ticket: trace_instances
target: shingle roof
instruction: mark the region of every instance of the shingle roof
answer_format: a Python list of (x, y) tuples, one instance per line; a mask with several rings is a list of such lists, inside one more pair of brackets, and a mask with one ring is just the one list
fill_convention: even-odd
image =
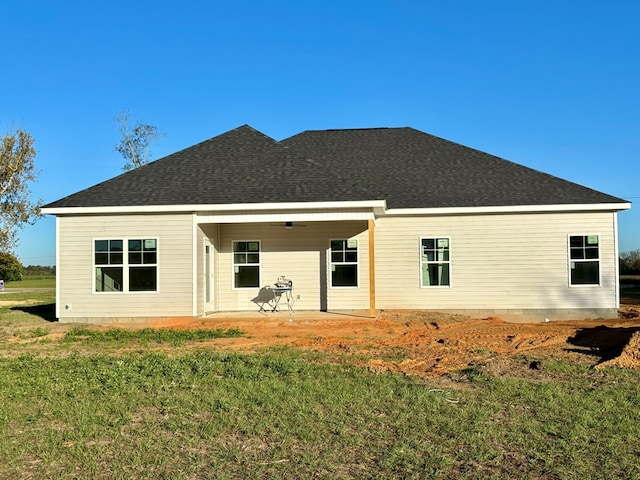
[(307, 131), (279, 142), (245, 125), (49, 204), (45, 208), (115, 206), (182, 205), (379, 200), (386, 199), (388, 208), (405, 208), (620, 203), (622, 200), (455, 143), (409, 128)]
[(282, 144), (313, 157), (327, 167), (355, 180), (377, 198), (386, 198), (388, 208), (451, 207), (615, 203), (625, 201), (465, 146), (410, 128), (308, 131), (284, 140)]

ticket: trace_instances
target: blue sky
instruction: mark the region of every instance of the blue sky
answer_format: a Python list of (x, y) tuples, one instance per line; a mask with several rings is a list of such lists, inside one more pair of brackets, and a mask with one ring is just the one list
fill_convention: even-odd
[[(119, 1), (99, 2), (4, 0), (1, 4), (0, 132), (22, 127), (35, 135), (40, 178), (32, 188), (34, 195), (48, 203), (119, 174), (124, 161), (113, 148), (119, 137), (112, 119), (125, 108), (138, 120), (159, 127), (167, 135), (152, 146), (152, 158), (159, 158), (246, 123), (278, 140), (307, 129), (410, 126), (640, 204), (640, 3), (636, 0), (583, 1), (567, 0), (460, 0), (243, 1)], [(17, 254), (25, 265), (55, 263), (55, 220), (49, 216), (22, 230)], [(640, 249), (640, 207), (619, 214), (620, 251)]]

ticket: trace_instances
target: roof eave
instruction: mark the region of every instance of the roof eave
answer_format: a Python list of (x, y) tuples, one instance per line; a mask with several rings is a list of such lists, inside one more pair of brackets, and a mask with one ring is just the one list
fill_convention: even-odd
[(146, 214), (181, 213), (219, 212), (279, 210), (311, 210), (369, 208), (373, 210), (377, 216), (382, 215), (386, 209), (386, 200), (368, 200), (366, 201), (346, 201), (312, 202), (262, 203), (218, 204), (165, 205), (115, 206), (65, 207), (46, 207), (41, 210), (43, 214), (60, 216), (71, 215), (103, 215), (126, 214)]
[(632, 204), (628, 202), (623, 202), (619, 203), (579, 204), (526, 205), (496, 206), (449, 207), (421, 208), (398, 208), (386, 210), (385, 216), (430, 215), (449, 215), (482, 214), (517, 213), (571, 212), (606, 211), (615, 212), (630, 209)]

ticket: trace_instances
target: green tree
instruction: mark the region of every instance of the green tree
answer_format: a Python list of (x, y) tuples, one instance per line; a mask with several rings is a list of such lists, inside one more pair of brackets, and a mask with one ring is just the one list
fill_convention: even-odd
[(115, 150), (125, 158), (126, 162), (122, 169), (126, 171), (132, 170), (148, 163), (151, 153), (149, 147), (151, 143), (164, 136), (164, 133), (154, 126), (137, 122), (133, 126), (131, 115), (126, 109), (115, 117), (115, 122), (121, 135), (120, 141), (114, 146)]
[(17, 229), (28, 223), (33, 223), (40, 215), (41, 201), (34, 203), (30, 200), (31, 192), (28, 184), (36, 180), (39, 172), (35, 167), (34, 161), (36, 154), (33, 137), (26, 131), (19, 129), (14, 132), (10, 131), (4, 134), (0, 146), (0, 251), (12, 252), (17, 242)]
[(7, 281), (17, 281), (22, 280), (22, 273), (23, 267), (19, 260), (13, 255), (5, 252), (6, 253), (0, 253), (0, 279)]

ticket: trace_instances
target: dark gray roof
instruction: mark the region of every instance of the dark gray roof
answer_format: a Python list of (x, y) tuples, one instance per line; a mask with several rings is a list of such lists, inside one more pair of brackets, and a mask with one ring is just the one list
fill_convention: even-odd
[(284, 140), (282, 144), (314, 158), (327, 167), (355, 180), (376, 198), (386, 198), (388, 208), (451, 207), (613, 203), (625, 201), (465, 146), (410, 128), (308, 131)]
[(394, 128), (308, 131), (279, 142), (245, 125), (47, 205), (46, 208), (74, 207), (260, 203), (387, 200), (387, 208), (409, 208), (614, 203), (622, 200), (461, 145), (409, 128)]

